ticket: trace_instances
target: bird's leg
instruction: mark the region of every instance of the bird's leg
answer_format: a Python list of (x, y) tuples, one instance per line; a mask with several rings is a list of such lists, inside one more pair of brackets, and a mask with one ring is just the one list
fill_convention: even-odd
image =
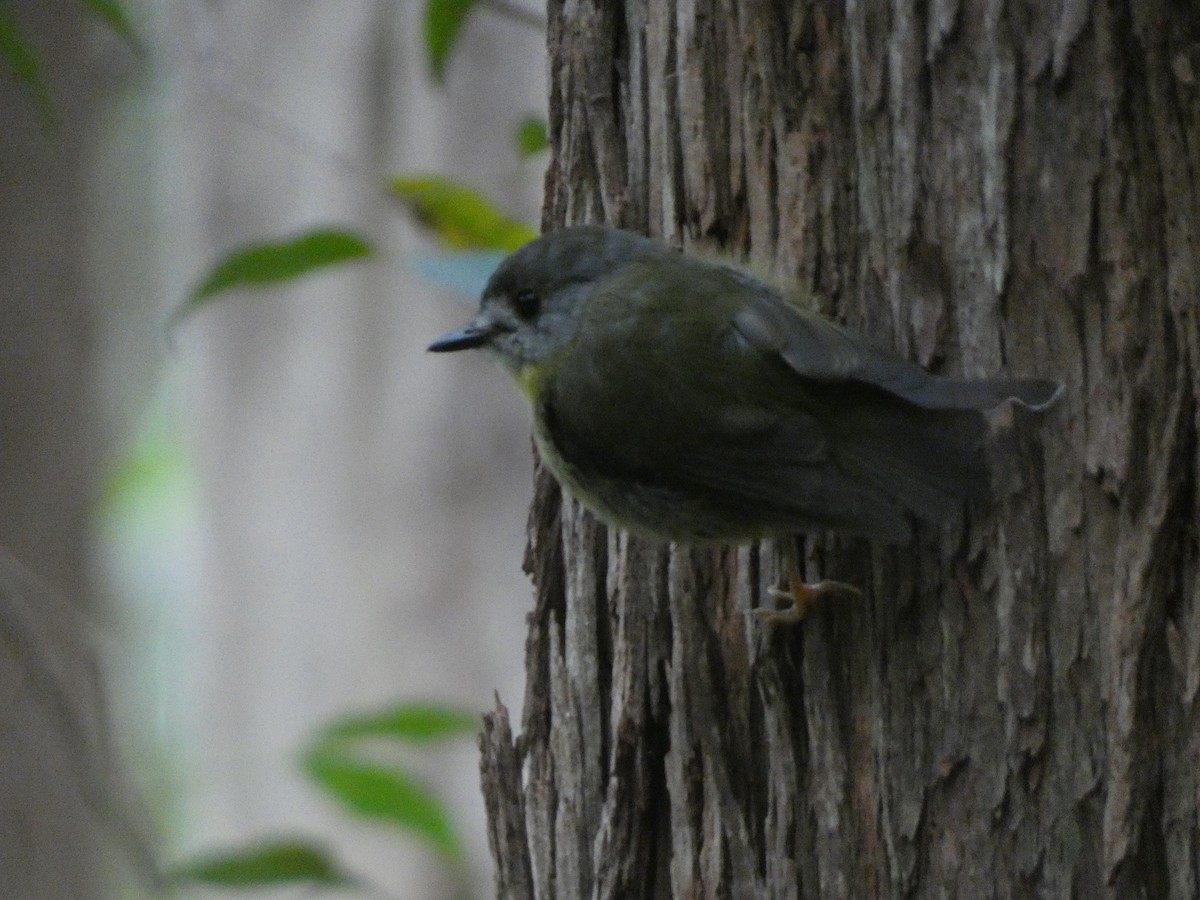
[(796, 541), (794, 537), (789, 537), (782, 544), (783, 555), (788, 588), (770, 587), (767, 594), (774, 600), (789, 600), (791, 605), (781, 609), (771, 608), (759, 608), (752, 611), (762, 621), (777, 625), (792, 624), (802, 621), (807, 617), (815, 603), (824, 596), (839, 595), (861, 598), (863, 593), (852, 585), (842, 582), (826, 580), (811, 584), (804, 582), (801, 576)]

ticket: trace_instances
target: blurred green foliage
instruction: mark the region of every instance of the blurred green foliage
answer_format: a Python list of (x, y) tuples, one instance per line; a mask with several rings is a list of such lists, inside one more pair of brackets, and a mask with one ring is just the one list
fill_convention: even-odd
[(524, 157), (533, 156), (549, 148), (546, 120), (542, 117), (537, 115), (528, 115), (518, 124), (516, 135), (516, 142), (519, 153)]
[(477, 191), (458, 182), (435, 176), (397, 177), (390, 182), (390, 189), (424, 226), (430, 229), (444, 245), (457, 249), (493, 250), (509, 253), (536, 237), (538, 233), (529, 226), (505, 215)]
[[(56, 124), (51, 94), (45, 80), (39, 58), (32, 44), (23, 34), (13, 13), (10, 0), (0, 0), (0, 56), (6, 63), (12, 76), (28, 90), (47, 126)], [(82, 0), (82, 8), (90, 11), (96, 15), (134, 50), (141, 52), (141, 44), (123, 7), (115, 0)]]
[(53, 121), (53, 113), (49, 93), (43, 78), (39, 61), (33, 50), (20, 31), (11, 14), (9, 4), (4, 0), (0, 0), (0, 54), (6, 62), (13, 77), (29, 91), (45, 120)]
[(460, 839), (442, 803), (429, 791), (403, 770), (373, 762), (346, 752), (339, 748), (323, 747), (314, 750), (304, 759), (304, 768), (309, 777), (348, 810), (358, 815), (400, 827), (428, 841), (448, 862), (458, 862), (462, 856)]
[(300, 839), (277, 839), (229, 851), (205, 855), (181, 866), (170, 875), (174, 884), (197, 883), (223, 887), (259, 887), (300, 882), (334, 887), (355, 884), (354, 879), (340, 871), (323, 846)]
[[(464, 710), (431, 703), (405, 704), (341, 718), (316, 733), (302, 755), (302, 770), (314, 785), (351, 814), (400, 828), (428, 843), (450, 866), (459, 867), (463, 860), (462, 841), (442, 802), (403, 766), (393, 761), (381, 762), (381, 757), (393, 758), (405, 747), (428, 747), (475, 733), (480, 725), (480, 716)], [(362, 885), (365, 881), (348, 873), (320, 843), (303, 838), (276, 838), (201, 856), (178, 865), (170, 875), (175, 884), (191, 882), (234, 888), (260, 887), (291, 881), (304, 881), (323, 886)]]
[(373, 250), (364, 238), (347, 230), (323, 228), (280, 240), (258, 242), (240, 246), (222, 257), (193, 292), (181, 312), (186, 312), (218, 294), (237, 288), (262, 286), (288, 281), (332, 265), (368, 256)]
[(84, 5), (103, 20), (114, 32), (128, 43), (135, 50), (141, 51), (141, 43), (122, 5), (115, 0), (83, 0)]
[(401, 704), (382, 711), (352, 716), (340, 719), (326, 726), (319, 735), (319, 741), (324, 744), (374, 738), (395, 739), (405, 743), (421, 745), (473, 733), (480, 727), (480, 716), (476, 713), (434, 704)]
[(425, 7), (424, 26), (424, 37), (432, 76), (436, 82), (440, 83), (444, 81), (446, 66), (452, 49), (470, 12), (478, 5), (479, 0), (428, 0)]

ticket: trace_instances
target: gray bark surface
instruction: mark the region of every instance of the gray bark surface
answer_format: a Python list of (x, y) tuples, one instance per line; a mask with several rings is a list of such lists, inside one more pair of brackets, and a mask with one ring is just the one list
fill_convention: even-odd
[(499, 895), (504, 897), (1195, 897), (1200, 895), (1200, 583), (1197, 562), (1197, 398), (1200, 394), (1200, 11), (1182, 2), (1057, 3), (795, 4), (698, 0), (608, 2), (550, 2), (552, 167), (547, 180), (546, 226), (601, 220), (687, 245), (715, 241), (812, 287), (827, 312), (940, 372), (1050, 374), (1066, 381), (1065, 399), (1045, 418), (1008, 414), (996, 426), (993, 499), (898, 550), (824, 537), (805, 541), (806, 576), (855, 581), (867, 599), (824, 607), (797, 629), (768, 631), (745, 620), (779, 571), (771, 545), (718, 552), (656, 547), (604, 531), (538, 471), (527, 564), (537, 587), (527, 646), (528, 684), (519, 738), (498, 705), (480, 742)]

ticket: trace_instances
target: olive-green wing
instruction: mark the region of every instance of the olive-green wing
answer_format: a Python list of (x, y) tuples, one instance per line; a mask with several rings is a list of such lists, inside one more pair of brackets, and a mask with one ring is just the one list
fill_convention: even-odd
[(734, 317), (734, 327), (753, 345), (784, 360), (799, 376), (826, 381), (850, 381), (873, 385), (926, 409), (971, 409), (987, 411), (1009, 400), (1036, 410), (1046, 408), (1057, 399), (1063, 387), (1054, 380), (1029, 378), (963, 379), (933, 375), (917, 365), (816, 314), (796, 308), (756, 280), (744, 277), (747, 301)]

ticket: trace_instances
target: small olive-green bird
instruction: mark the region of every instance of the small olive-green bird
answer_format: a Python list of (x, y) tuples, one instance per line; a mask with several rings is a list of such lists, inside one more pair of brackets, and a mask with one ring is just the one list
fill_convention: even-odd
[[(660, 541), (734, 543), (826, 529), (899, 544), (911, 539), (912, 519), (941, 520), (964, 499), (985, 495), (989, 485), (984, 448), (989, 426), (984, 413), (1010, 400), (1039, 411), (1054, 403), (1063, 389), (1057, 381), (1031, 378), (962, 379), (938, 376), (789, 301), (780, 290), (736, 267), (685, 255), (658, 241), (607, 227), (578, 226), (543, 235), (510, 255), (488, 281), (475, 319), (429, 346), (434, 353), (485, 347), (514, 378), (532, 404), (535, 442), (547, 467), (571, 493), (608, 523)], [(793, 618), (803, 617), (809, 603), (824, 591), (847, 587), (830, 581), (812, 586), (792, 583)]]

